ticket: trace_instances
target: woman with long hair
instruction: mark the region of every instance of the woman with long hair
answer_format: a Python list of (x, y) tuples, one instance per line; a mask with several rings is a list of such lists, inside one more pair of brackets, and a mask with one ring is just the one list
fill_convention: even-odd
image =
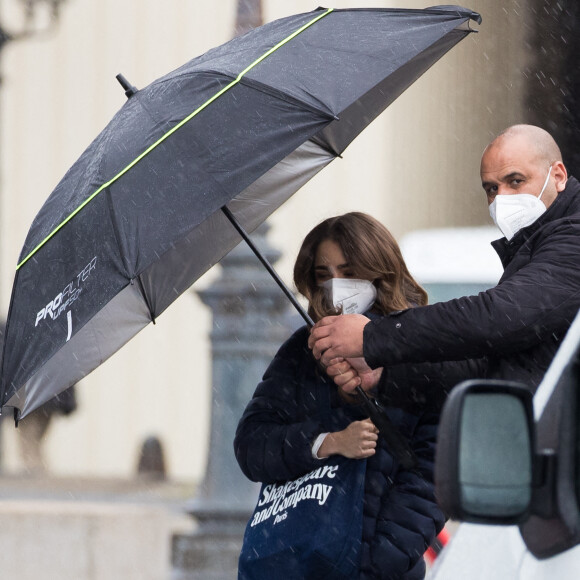
[[(361, 557), (355, 579), (419, 580), (425, 576), (424, 552), (442, 528), (445, 520), (434, 499), (433, 465), (439, 406), (406, 404), (405, 408), (384, 407), (390, 421), (408, 441), (416, 457), (417, 467), (411, 470), (401, 468), (357, 397), (342, 394), (318, 365), (307, 346), (308, 328), (303, 326), (287, 340), (277, 353), (247, 406), (237, 428), (234, 446), (237, 460), (244, 474), (252, 481), (272, 483), (295, 479), (321, 466), (330, 456), (339, 455), (356, 460), (366, 459)], [(294, 268), (294, 284), (308, 302), (308, 313), (316, 321), (329, 314), (358, 312), (369, 317), (381, 316), (427, 303), (427, 295), (409, 273), (397, 243), (388, 230), (370, 215), (354, 212), (324, 220), (307, 235), (300, 249)], [(355, 360), (350, 362), (372, 377), (366, 384), (369, 396), (381, 399), (380, 370), (363, 369), (364, 363)], [(331, 414), (321, 412), (321, 399), (330, 395)]]
[(409, 273), (396, 240), (388, 230), (372, 216), (357, 211), (325, 220), (314, 228), (306, 237), (300, 249), (294, 268), (294, 281), (298, 290), (309, 302), (308, 314), (316, 321), (325, 316), (337, 313), (336, 308), (327, 301), (327, 293), (320, 284), (333, 276), (323, 277), (316, 261), (324, 259), (317, 253), (321, 243), (327, 242), (337, 244), (350, 268), (341, 274), (345, 277), (371, 281), (377, 290), (377, 297), (369, 311), (381, 314), (386, 314), (414, 306), (427, 304), (427, 294)]

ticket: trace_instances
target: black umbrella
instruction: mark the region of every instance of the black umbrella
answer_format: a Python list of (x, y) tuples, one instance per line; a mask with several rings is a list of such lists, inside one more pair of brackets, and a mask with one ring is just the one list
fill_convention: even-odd
[(381, 9), (319, 10), (274, 21), (212, 50), (138, 91), (120, 76), (129, 100), (62, 179), (34, 220), (19, 259), (6, 327), (0, 387), (0, 406), (14, 408), (16, 416), (22, 417), (96, 368), (163, 311), (201, 275), (241, 241), (243, 231), (252, 231), (289, 197), (333, 159), (402, 92), (446, 52), (469, 33), (469, 20), (481, 21), (478, 14), (459, 7), (441, 7), (424, 10)]

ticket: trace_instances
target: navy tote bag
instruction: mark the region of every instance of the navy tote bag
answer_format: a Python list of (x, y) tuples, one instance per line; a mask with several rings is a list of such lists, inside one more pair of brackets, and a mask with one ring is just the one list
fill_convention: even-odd
[(255, 510), (247, 525), (239, 561), (238, 580), (269, 580), (282, 577), (286, 580), (354, 579), (358, 577), (361, 549), (364, 483), (366, 467), (366, 459), (348, 459), (341, 456), (332, 456), (318, 468), (292, 481), (262, 485)]

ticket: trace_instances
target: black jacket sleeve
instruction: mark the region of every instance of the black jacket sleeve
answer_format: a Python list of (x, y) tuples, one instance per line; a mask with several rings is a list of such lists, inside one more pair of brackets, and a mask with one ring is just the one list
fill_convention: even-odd
[(300, 395), (301, 383), (300, 369), (305, 357), (312, 357), (306, 346), (306, 331), (302, 330), (294, 334), (280, 349), (274, 358), (246, 408), (238, 425), (234, 442), (234, 447), (236, 458), (243, 472), (250, 480), (268, 483), (296, 478), (319, 466), (321, 461), (312, 457), (311, 447), (318, 434), (324, 432), (323, 426), (317, 418), (309, 418), (310, 413)]
[(560, 332), (569, 326), (580, 306), (580, 225), (574, 221), (563, 220), (549, 228), (542, 239), (526, 250), (533, 254), (525, 265), (514, 272), (509, 272), (509, 267), (497, 286), (477, 295), (411, 309), (372, 321), (364, 328), (364, 356), (370, 366), (375, 367), (415, 362), (472, 359), (487, 356), (502, 356), (524, 350), (539, 344), (555, 332)]

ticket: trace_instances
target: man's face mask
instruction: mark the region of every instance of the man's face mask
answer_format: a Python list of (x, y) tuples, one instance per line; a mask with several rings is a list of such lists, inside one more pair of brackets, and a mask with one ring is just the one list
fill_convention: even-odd
[(323, 289), (328, 299), (339, 311), (342, 307), (342, 314), (362, 314), (370, 309), (376, 300), (377, 291), (374, 285), (370, 281), (366, 280), (347, 278), (333, 278), (326, 281), (320, 285)]
[(546, 206), (542, 203), (541, 198), (548, 183), (552, 167), (550, 166), (545, 182), (538, 197), (527, 193), (522, 193), (506, 195), (497, 195), (489, 207), (491, 218), (504, 235), (508, 241), (521, 229), (530, 225), (540, 217), (547, 210)]

